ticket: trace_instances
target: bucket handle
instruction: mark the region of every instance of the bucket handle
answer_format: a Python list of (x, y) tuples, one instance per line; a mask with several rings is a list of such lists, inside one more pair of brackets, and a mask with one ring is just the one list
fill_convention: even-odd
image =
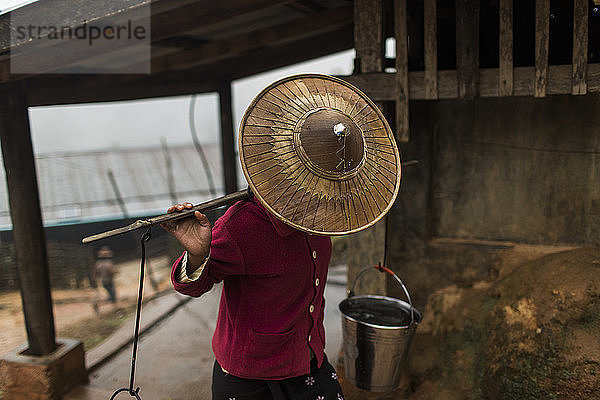
[(414, 315), (414, 309), (410, 295), (405, 285), (401, 279), (390, 269), (379, 264), (372, 267), (367, 267), (361, 270), (354, 280), (353, 284), (351, 288), (348, 292), (348, 297), (353, 297), (356, 284), (359, 278), (365, 273), (374, 269), (381, 272), (385, 272), (392, 276), (401, 286), (410, 306), (411, 318), (411, 325), (415, 324)]

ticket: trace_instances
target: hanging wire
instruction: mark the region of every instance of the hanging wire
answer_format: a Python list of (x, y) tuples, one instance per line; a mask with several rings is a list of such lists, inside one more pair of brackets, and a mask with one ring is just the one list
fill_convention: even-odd
[(193, 142), (195, 148), (201, 159), (209, 185), (209, 190), (212, 197), (217, 195), (212, 174), (208, 161), (199, 140), (196, 129), (195, 124), (194, 112), (195, 110), (196, 96), (192, 95), (191, 97), (189, 109), (189, 124)]
[(346, 139), (348, 134), (347, 129), (342, 123), (337, 123), (333, 128), (334, 133), (337, 137), (339, 147), (335, 154), (339, 160), (339, 162), (336, 166), (336, 170), (341, 170), (346, 173)]
[(140, 243), (141, 245), (141, 256), (140, 279), (139, 284), (137, 304), (135, 325), (133, 346), (131, 364), (129, 387), (117, 389), (109, 399), (112, 400), (121, 392), (127, 392), (131, 397), (135, 397), (139, 400), (142, 400), (139, 394), (140, 389), (138, 386), (134, 391), (135, 371), (138, 345), (139, 341), (139, 336), (143, 290), (144, 276), (146, 256), (146, 250), (145, 243), (149, 241), (151, 237), (151, 226), (141, 237)]

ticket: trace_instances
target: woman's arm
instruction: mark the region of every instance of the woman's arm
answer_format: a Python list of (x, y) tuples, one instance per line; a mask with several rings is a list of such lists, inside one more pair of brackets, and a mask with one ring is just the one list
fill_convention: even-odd
[[(243, 273), (244, 265), (244, 259), (238, 245), (231, 237), (226, 227), (218, 221), (212, 230), (208, 220), (203, 214), (196, 212), (194, 218), (178, 221), (178, 224), (166, 224), (162, 226), (178, 240), (187, 252), (173, 263), (171, 278), (175, 290), (183, 294), (198, 297), (210, 290), (215, 283), (230, 275), (237, 275)], [(180, 211), (193, 206), (189, 203), (175, 205), (169, 208), (168, 212)], [(182, 275), (192, 279), (181, 279)], [(182, 267), (185, 267), (185, 274), (182, 274)]]

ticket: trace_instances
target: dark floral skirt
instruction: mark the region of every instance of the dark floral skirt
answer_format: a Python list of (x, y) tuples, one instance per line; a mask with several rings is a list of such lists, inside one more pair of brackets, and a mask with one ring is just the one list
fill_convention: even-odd
[(213, 369), (213, 382), (212, 386), (213, 400), (316, 400), (343, 400), (343, 395), (335, 370), (324, 355), (322, 366), (318, 368), (316, 359), (311, 360), (311, 372), (305, 375), (277, 381), (246, 379), (233, 376), (224, 372), (216, 360)]

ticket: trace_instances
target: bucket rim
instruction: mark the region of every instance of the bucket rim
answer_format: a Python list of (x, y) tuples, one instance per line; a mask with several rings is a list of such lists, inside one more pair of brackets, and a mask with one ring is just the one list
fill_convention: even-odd
[[(409, 329), (418, 325), (422, 319), (422, 313), (415, 307), (403, 300), (393, 297), (378, 295), (360, 295), (356, 296), (351, 296), (341, 301), (338, 305), (338, 307), (343, 317), (358, 324), (374, 328), (389, 330), (394, 330)], [(363, 298), (370, 298), (386, 300), (401, 304), (401, 305), (406, 307), (408, 312), (412, 309), (415, 317), (412, 321), (405, 325), (398, 325), (394, 326), (374, 324), (360, 321), (347, 315), (341, 308), (342, 304), (352, 299), (361, 299)]]

